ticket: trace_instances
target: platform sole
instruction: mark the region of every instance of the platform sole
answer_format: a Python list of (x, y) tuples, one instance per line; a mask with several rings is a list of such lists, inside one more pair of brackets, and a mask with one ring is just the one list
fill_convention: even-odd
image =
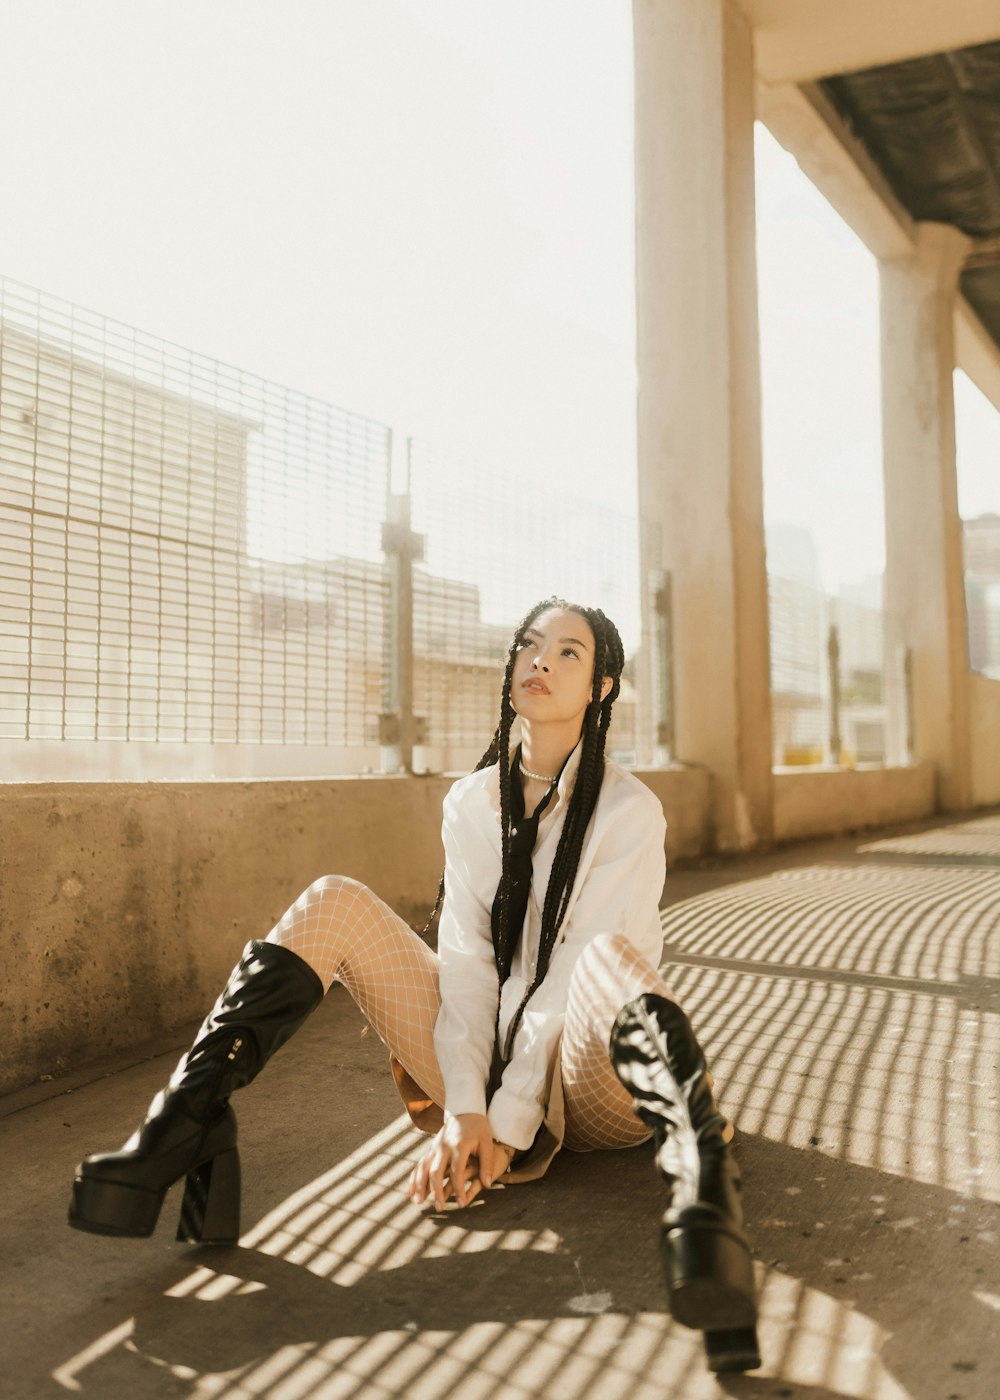
[[(240, 1234), (240, 1170), (238, 1152), (233, 1147), (199, 1164), (187, 1173), (177, 1232), (178, 1241), (194, 1243), (234, 1243)], [(68, 1225), (81, 1231), (119, 1237), (146, 1238), (154, 1232), (169, 1185), (156, 1189), (81, 1173), (75, 1179), (68, 1216)]]
[(125, 1237), (149, 1237), (155, 1229), (166, 1192), (165, 1189), (154, 1191), (97, 1178), (77, 1177), (74, 1183), (68, 1218), (69, 1225), (76, 1229), (93, 1233)]

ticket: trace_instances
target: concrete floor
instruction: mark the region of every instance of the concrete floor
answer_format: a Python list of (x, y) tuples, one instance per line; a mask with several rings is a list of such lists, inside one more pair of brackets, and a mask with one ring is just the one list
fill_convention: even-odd
[(83, 1395), (102, 1400), (403, 1397), (697, 1399), (712, 1397), (859, 1397), (875, 1400), (995, 1400), (1000, 1393), (1000, 1080), (1000, 816), (994, 814), (891, 835), (788, 849), (775, 855), (674, 873), (664, 917), (668, 973), (708, 1047), (724, 1107), (735, 1119), (762, 1299), (763, 1370), (719, 1381), (704, 1369), (699, 1336), (671, 1324), (660, 1284), (655, 1225), (661, 1200), (648, 1149), (559, 1158), (543, 1182), (496, 1191), (467, 1211), (425, 1216), (407, 1202), (402, 1188), (420, 1138), (399, 1114), (381, 1046), (339, 989), (239, 1100), (246, 1232), (237, 1248), (193, 1248), (172, 1243), (179, 1193), (170, 1193), (157, 1234), (148, 1241), (117, 1241), (66, 1229), (65, 1212), (74, 1165), (84, 1152), (119, 1145), (174, 1063), (182, 1033), (152, 1058), (131, 1055), (1, 1099), (0, 1395), (25, 1400)]

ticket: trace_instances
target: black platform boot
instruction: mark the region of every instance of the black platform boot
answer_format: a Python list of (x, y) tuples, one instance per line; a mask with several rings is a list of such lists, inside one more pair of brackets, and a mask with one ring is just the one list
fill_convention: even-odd
[(183, 1176), (187, 1177), (177, 1235), (178, 1240), (226, 1243), (239, 1237), (240, 1178), (235, 1116), (227, 1100), (232, 1091), (249, 1083), (323, 998), (323, 984), (311, 966), (291, 950), (268, 942), (250, 941), (221, 995), (203, 1023), (190, 1050), (182, 1058), (165, 1089), (154, 1098), (145, 1120), (119, 1152), (88, 1155), (77, 1169), (68, 1223), (78, 1229), (117, 1236), (149, 1236), (155, 1227), (167, 1189)]
[(756, 1307), (752, 1255), (742, 1227), (741, 1184), (737, 1164), (726, 1137), (726, 1121), (715, 1103), (705, 1061), (686, 1015), (674, 1002), (650, 992), (624, 1005), (615, 1022), (610, 1041), (611, 1060), (618, 1076), (633, 1098), (634, 1112), (653, 1132), (658, 1167), (671, 1192), (662, 1222), (661, 1249), (671, 1313), (682, 1325), (703, 1331), (709, 1366), (715, 1371), (745, 1371), (761, 1365), (756, 1334)]

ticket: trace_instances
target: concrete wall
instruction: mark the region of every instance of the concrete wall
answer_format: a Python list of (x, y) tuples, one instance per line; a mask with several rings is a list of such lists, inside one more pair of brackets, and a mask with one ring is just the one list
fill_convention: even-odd
[(991, 805), (1000, 802), (1000, 682), (972, 672), (969, 677), (971, 746), (974, 759), (972, 766), (972, 799), (975, 806)]
[(905, 768), (837, 769), (815, 769), (799, 772), (778, 771), (775, 775), (775, 840), (789, 841), (908, 821), (930, 815), (935, 809), (935, 777), (932, 764), (924, 763)]
[[(73, 1069), (88, 1060), (152, 1039), (206, 1011), (248, 937), (263, 937), (298, 892), (323, 873), (344, 872), (366, 883), (408, 920), (420, 927), (434, 902), (442, 861), (439, 833), (441, 803), (451, 779), (435, 777), (199, 784), (19, 784), (0, 787), (0, 1024), (3, 1028), (0, 1092)], [(698, 855), (708, 841), (710, 779), (705, 771), (674, 769), (647, 775), (669, 815), (668, 858)]]
[[(247, 939), (264, 936), (295, 896), (319, 875), (338, 871), (362, 880), (418, 928), (434, 901), (441, 865), (440, 808), (451, 778), (381, 777), (201, 784), (11, 784), (0, 786), (0, 1025), (3, 1029), (0, 1094), (31, 1083), (43, 1075), (59, 1076), (112, 1052), (154, 1040), (206, 1011)], [(780, 771), (775, 774), (775, 840), (790, 841), (921, 818), (935, 811), (934, 770), (927, 764), (895, 769)], [(713, 849), (711, 816), (712, 778), (706, 769), (675, 768), (638, 774), (659, 797), (668, 816), (667, 863), (695, 858)], [(1000, 802), (1000, 683), (971, 677), (977, 806)]]
[(432, 902), (440, 865), (439, 812), (447, 781), (391, 779), (306, 782), (187, 784), (71, 784), (13, 785), (0, 789), (0, 1014), (9, 1027), (0, 1072), (0, 1090), (73, 1067), (76, 1062), (151, 1038), (205, 1010), (248, 937), (263, 937), (289, 902), (314, 878), (337, 869), (363, 880), (410, 918)]

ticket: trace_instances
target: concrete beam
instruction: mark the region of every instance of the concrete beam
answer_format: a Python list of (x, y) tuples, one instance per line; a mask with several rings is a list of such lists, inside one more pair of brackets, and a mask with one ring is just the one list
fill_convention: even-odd
[(912, 251), (915, 238), (914, 223), (895, 196), (884, 177), (861, 143), (848, 132), (836, 111), (818, 87), (803, 90), (795, 85), (756, 83), (757, 115), (776, 140), (794, 157), (804, 174), (873, 254), (880, 258), (902, 257)]
[[(756, 87), (757, 116), (782, 147), (793, 156), (803, 173), (876, 258), (889, 260), (906, 257), (916, 249), (917, 227), (861, 143), (848, 131), (830, 102), (816, 85), (770, 84), (758, 80)], [(963, 297), (955, 299), (954, 340), (956, 363), (1000, 412), (1000, 350)], [(1000, 240), (968, 240), (962, 267), (986, 260), (1000, 261)]]
[(758, 73), (767, 82), (803, 82), (837, 73), (854, 71), (1000, 39), (1000, 20), (995, 0), (868, 0), (740, 0), (754, 31)]

